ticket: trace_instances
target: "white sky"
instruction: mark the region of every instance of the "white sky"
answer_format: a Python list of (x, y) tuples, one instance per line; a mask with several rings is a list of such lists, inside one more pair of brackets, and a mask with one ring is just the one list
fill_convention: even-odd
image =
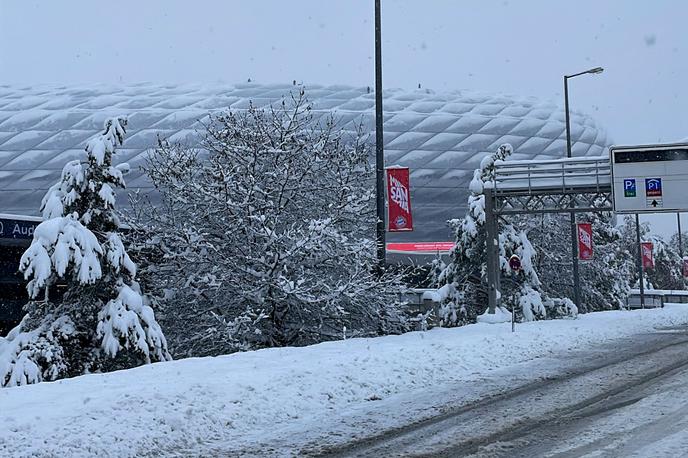
[[(688, 72), (688, 2), (681, 0), (636, 1), (632, 0), (383, 0), (383, 71), (385, 87), (415, 88), (419, 84), (435, 90), (469, 89), (535, 96), (556, 101), (562, 101), (562, 76), (597, 66), (605, 67), (603, 75), (586, 75), (570, 81), (571, 108), (590, 113), (605, 127), (616, 144), (628, 144), (675, 141), (688, 138), (688, 93), (684, 87)], [(0, 82), (13, 84), (119, 82), (241, 82), (249, 78), (262, 83), (299, 81), (323, 84), (374, 85), (373, 0), (223, 0), (71, 1), (0, 0)]]

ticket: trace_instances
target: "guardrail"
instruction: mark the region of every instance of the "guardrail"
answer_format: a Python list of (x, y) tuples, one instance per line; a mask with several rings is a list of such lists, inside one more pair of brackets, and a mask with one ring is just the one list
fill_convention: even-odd
[(611, 165), (608, 158), (602, 157), (578, 158), (537, 161), (496, 161), (495, 166), (495, 176), (494, 189), (496, 194), (504, 193), (516, 190), (529, 192), (546, 190), (560, 190), (564, 192), (573, 188), (584, 188), (595, 189), (599, 192), (608, 191), (611, 185)]
[[(645, 289), (644, 294), (645, 308), (662, 307), (668, 303), (688, 303), (688, 291), (684, 290), (667, 290)], [(632, 289), (627, 299), (627, 308), (641, 308), (640, 293), (639, 289)]]

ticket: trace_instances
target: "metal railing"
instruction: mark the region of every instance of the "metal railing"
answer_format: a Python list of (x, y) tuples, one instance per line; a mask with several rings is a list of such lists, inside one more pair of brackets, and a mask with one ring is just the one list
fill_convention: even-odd
[(539, 192), (546, 190), (560, 191), (564, 193), (577, 188), (584, 188), (600, 192), (609, 190), (612, 181), (611, 172), (611, 166), (608, 158), (598, 157), (594, 158), (583, 158), (536, 161), (499, 161), (495, 163), (495, 173), (494, 190), (497, 195), (512, 192), (528, 193)]

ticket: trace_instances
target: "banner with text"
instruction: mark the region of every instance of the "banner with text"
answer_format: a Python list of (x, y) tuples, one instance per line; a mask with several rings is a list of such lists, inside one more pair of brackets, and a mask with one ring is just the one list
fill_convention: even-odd
[(592, 225), (591, 223), (577, 223), (578, 243), (578, 255), (580, 260), (593, 260), (593, 248)]
[(413, 224), (410, 195), (410, 177), (409, 168), (400, 168), (386, 168), (387, 176), (388, 216), (388, 229), (391, 232), (408, 231), (413, 231)]
[(653, 242), (642, 242), (641, 244), (642, 260), (643, 269), (654, 268), (653, 251)]

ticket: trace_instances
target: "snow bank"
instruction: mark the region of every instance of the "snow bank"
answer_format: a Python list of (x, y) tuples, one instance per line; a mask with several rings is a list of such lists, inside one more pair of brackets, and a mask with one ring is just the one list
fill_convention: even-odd
[(504, 307), (497, 307), (494, 314), (489, 314), (487, 310), (482, 314), (478, 316), (477, 319), (478, 323), (493, 323), (491, 324), (499, 323), (512, 322), (512, 316), (511, 312)]
[(521, 323), (511, 334), (510, 324), (482, 324), (372, 339), (353, 339), (299, 348), (271, 349), (213, 358), (199, 358), (154, 364), (116, 373), (87, 375), (73, 379), (0, 390), (0, 450), (3, 456), (155, 456), (186, 449), (197, 451), (214, 442), (221, 441), (236, 445), (253, 443), (286, 434), (285, 425), (293, 425), (290, 441), (299, 436), (294, 432), (335, 421), (340, 414), (372, 401), (403, 393), (423, 392), (424, 387), (446, 384), (453, 389), (488, 376), (492, 370), (501, 369), (550, 353), (589, 348), (604, 342), (661, 327), (688, 323), (688, 305), (669, 305), (663, 309), (590, 313), (575, 319)]

